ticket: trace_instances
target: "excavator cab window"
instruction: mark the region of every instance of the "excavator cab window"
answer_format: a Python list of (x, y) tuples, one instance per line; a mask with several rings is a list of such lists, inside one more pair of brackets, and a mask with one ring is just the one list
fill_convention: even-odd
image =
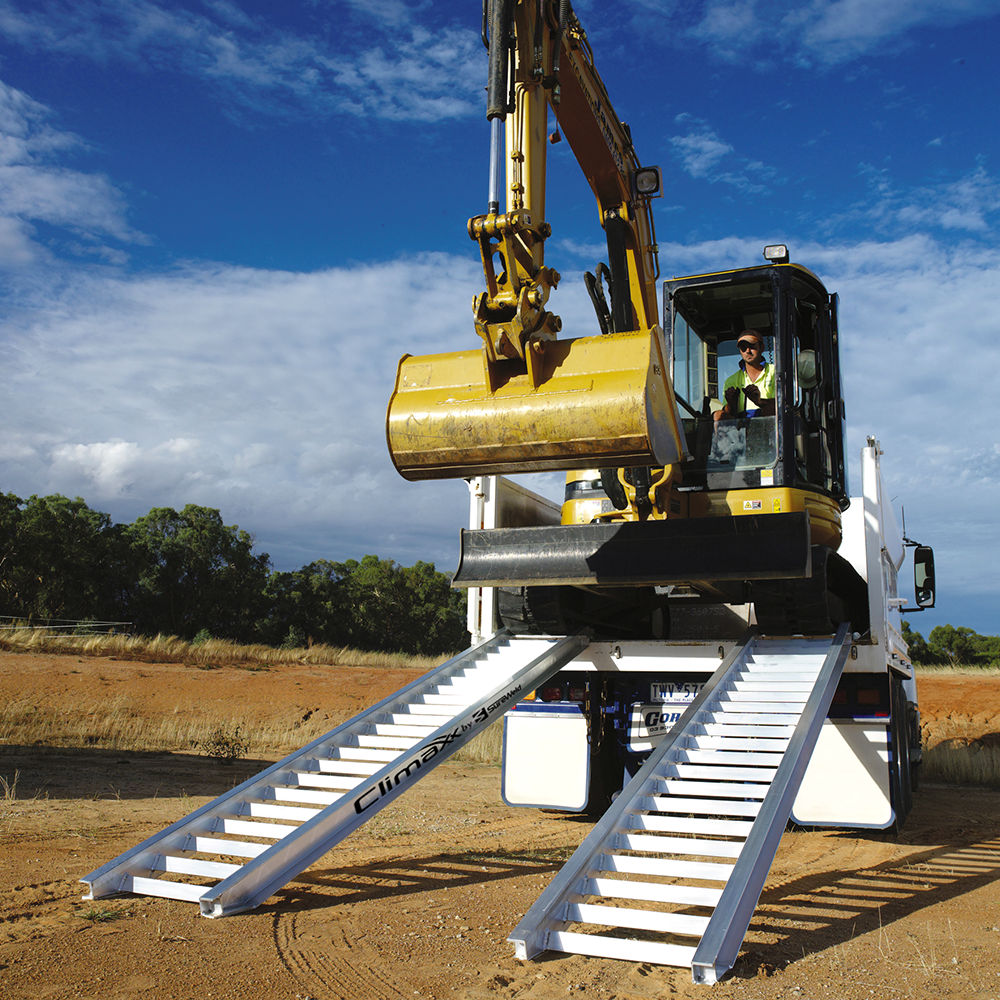
[(740, 371), (741, 356), (737, 343), (745, 329), (755, 329), (764, 339), (764, 358), (768, 365), (775, 365), (773, 329), (774, 293), (772, 281), (753, 280), (740, 282), (719, 281), (674, 291), (671, 301), (674, 388), (684, 414), (684, 429), (695, 458), (684, 466), (684, 488), (733, 489), (773, 484), (777, 460), (777, 421), (774, 404), (757, 408), (740, 393), (740, 408), (734, 416), (716, 420), (715, 413), (723, 407), (725, 381)]

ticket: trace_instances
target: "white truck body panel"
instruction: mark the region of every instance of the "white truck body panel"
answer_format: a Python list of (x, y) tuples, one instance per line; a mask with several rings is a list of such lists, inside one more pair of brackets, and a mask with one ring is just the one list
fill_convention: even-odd
[[(878, 444), (871, 439), (862, 453), (862, 491), (843, 515), (843, 541), (839, 551), (868, 584), (870, 635), (858, 635), (843, 673), (899, 677), (912, 713), (916, 706), (916, 684), (902, 634), (897, 578), (905, 553), (904, 541), (881, 480)], [(898, 720), (856, 716), (826, 720), (792, 809), (792, 820), (805, 826), (838, 826), (885, 829), (897, 821), (892, 802), (892, 727)], [(502, 798), (509, 804), (579, 811), (585, 808), (590, 769), (586, 719), (582, 712), (526, 711), (525, 703), (505, 716)], [(713, 630), (711, 616), (691, 617), (695, 632), (703, 620), (705, 633), (691, 640), (595, 641), (563, 671), (623, 675), (636, 685), (636, 675), (653, 674), (708, 678), (737, 643), (733, 634)], [(558, 506), (504, 480), (473, 480), (473, 526), (500, 526), (559, 522)], [(629, 751), (641, 753), (657, 745), (669, 727), (670, 712), (656, 696), (643, 694), (629, 706), (625, 744)], [(470, 589), (470, 620), (485, 634), (493, 629), (495, 608), (485, 587), (476, 598)], [(754, 620), (748, 606), (728, 609), (733, 622)]]

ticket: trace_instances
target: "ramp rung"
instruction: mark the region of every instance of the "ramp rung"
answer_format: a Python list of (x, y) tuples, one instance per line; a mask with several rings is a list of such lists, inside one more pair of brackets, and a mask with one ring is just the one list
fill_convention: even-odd
[(733, 801), (705, 798), (688, 798), (681, 789), (665, 795), (653, 796), (644, 800), (643, 808), (666, 813), (721, 815), (756, 817), (760, 810), (761, 801)]
[(341, 798), (341, 793), (295, 788), (275, 788), (274, 790), (275, 800), (282, 801), (308, 803), (324, 806), (331, 804)]
[(677, 752), (678, 760), (690, 764), (726, 765), (734, 767), (753, 768), (761, 778), (765, 770), (775, 771), (780, 762), (782, 754), (780, 749), (776, 751), (759, 749), (753, 752), (743, 752), (712, 748), (679, 748)]
[(683, 861), (672, 859), (659, 859), (612, 854), (605, 854), (600, 860), (599, 871), (658, 876), (668, 878), (678, 877), (712, 881), (727, 881), (732, 872), (732, 865), (706, 862)]
[(589, 904), (568, 904), (564, 919), (569, 922), (647, 930), (663, 933), (690, 936), (702, 936), (708, 924), (710, 918), (692, 915)]
[(734, 736), (720, 736), (696, 735), (685, 740), (686, 745), (689, 749), (706, 750), (718, 750), (726, 752), (769, 753), (783, 754), (789, 742), (787, 738), (768, 739), (764, 738), (742, 738)]
[(765, 714), (773, 714), (780, 711), (788, 713), (792, 711), (800, 711), (806, 700), (805, 696), (788, 695), (780, 691), (776, 691), (773, 697), (763, 696), (761, 692), (751, 692), (729, 691), (721, 695), (717, 707), (724, 711), (732, 710)]
[(711, 834), (744, 838), (748, 835), (753, 822), (730, 819), (698, 819), (687, 816), (657, 815), (639, 813), (631, 816), (631, 828), (658, 831), (669, 833)]
[(779, 681), (740, 681), (731, 692), (749, 700), (773, 701), (777, 700), (782, 702), (797, 703), (804, 703), (808, 698), (812, 685), (798, 682), (792, 683), (786, 683)]
[(230, 818), (222, 818), (218, 832), (236, 835), (240, 835), (279, 840), (298, 828), (297, 825), (259, 823), (252, 821)]
[[(384, 766), (384, 762), (379, 760), (325, 760), (320, 762), (319, 772), (308, 770), (293, 772), (300, 777), (318, 776), (318, 773), (361, 776), (369, 776), (375, 773)], [(392, 760), (396, 756), (389, 751), (388, 760)]]
[(661, 836), (654, 834), (619, 834), (615, 845), (618, 850), (627, 850), (652, 853), (665, 853), (686, 856), (738, 858), (743, 846), (742, 842)]
[(279, 806), (263, 802), (249, 802), (245, 804), (246, 814), (256, 817), (283, 819), (304, 822), (318, 814), (322, 810), (300, 807)]
[(414, 741), (411, 746), (415, 745), (437, 728), (432, 726), (422, 727), (410, 725), (401, 725), (390, 723), (377, 723), (372, 726), (373, 734), (383, 737), (394, 737), (398, 739), (414, 737)]
[(451, 723), (453, 715), (423, 715), (407, 712), (401, 712), (390, 715), (388, 721), (394, 725), (424, 728), (429, 732)]
[(321, 772), (336, 772), (339, 765), (345, 761), (373, 762), (379, 765), (376, 769), (381, 769), (381, 765), (396, 759), (399, 751), (387, 749), (378, 749), (366, 746), (360, 747), (345, 746), (338, 749), (338, 757), (324, 758), (316, 758)]
[(761, 727), (786, 727), (793, 728), (799, 716), (798, 713), (772, 711), (770, 707), (760, 708), (748, 704), (726, 703), (717, 706), (718, 712), (711, 720), (723, 726), (740, 725), (753, 725)]
[(219, 838), (199, 837), (194, 837), (192, 849), (198, 853), (215, 854), (226, 856), (249, 857), (255, 857), (269, 848), (271, 844), (260, 844), (228, 840)]
[(169, 880), (134, 876), (128, 878), (129, 886), (123, 886), (122, 890), (148, 896), (167, 898), (196, 903), (211, 887), (203, 885), (196, 885)]
[[(323, 789), (346, 791), (355, 787), (364, 780), (364, 776), (348, 776), (335, 774), (318, 774), (311, 772), (297, 774), (293, 776), (295, 783), (299, 786)], [(382, 770), (380, 765), (376, 770)]]
[(667, 944), (561, 931), (550, 931), (546, 946), (551, 950), (591, 956), (681, 967), (690, 965), (695, 951), (694, 947)]
[(239, 870), (241, 866), (229, 863), (208, 861), (182, 856), (162, 854), (158, 854), (154, 861), (153, 870), (163, 871), (175, 874), (183, 874), (220, 880), (229, 876)]
[(723, 799), (764, 799), (770, 785), (764, 784), (714, 782), (680, 778), (670, 778), (660, 781), (658, 791), (662, 794), (675, 794), (695, 796), (716, 797)]
[(717, 905), (722, 894), (723, 889), (651, 882), (640, 882), (598, 877), (583, 879), (581, 885), (582, 894), (607, 898), (615, 898), (637, 900), (684, 906), (697, 906), (713, 908)]
[(691, 764), (680, 762), (665, 766), (663, 773), (663, 777), (675, 777), (698, 781), (741, 782), (758, 782), (767, 783), (774, 779), (775, 767), (739, 767), (723, 764), (713, 765)]
[(696, 724), (691, 729), (692, 734), (697, 736), (744, 737), (759, 737), (769, 739), (773, 738), (786, 740), (790, 739), (794, 731), (794, 724), (784, 724), (764, 725), (758, 724), (759, 717), (751, 715), (746, 717), (751, 720), (750, 724), (744, 724), (734, 715), (727, 714), (726, 721), (722, 722), (708, 722)]
[(793, 671), (771, 670), (765, 672), (757, 671), (744, 675), (743, 681), (750, 683), (774, 683), (799, 685), (805, 683), (811, 687), (815, 682), (818, 672), (817, 670)]
[[(445, 715), (442, 711), (442, 706), (438, 704), (427, 704), (419, 702), (415, 702), (408, 705), (402, 710), (412, 715), (442, 719), (441, 725), (450, 720), (454, 717), (456, 711), (450, 710)], [(458, 706), (447, 706), (451, 709)]]
[(399, 752), (410, 749), (419, 743), (421, 739), (413, 738), (390, 737), (370, 734), (360, 734), (356, 737), (360, 747), (371, 747), (398, 751), (391, 759), (395, 759)]
[(425, 705), (438, 709), (442, 707), (446, 707), (453, 708), (456, 712), (462, 708), (466, 708), (472, 703), (468, 700), (453, 693), (428, 693), (421, 696)]

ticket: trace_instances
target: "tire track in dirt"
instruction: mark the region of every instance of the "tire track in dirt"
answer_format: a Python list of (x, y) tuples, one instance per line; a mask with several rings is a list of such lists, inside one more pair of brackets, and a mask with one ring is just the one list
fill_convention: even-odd
[(338, 923), (332, 921), (324, 925), (331, 932), (329, 937), (319, 935), (315, 927), (300, 928), (297, 914), (278, 914), (275, 920), (274, 937), (279, 956), (286, 969), (302, 984), (308, 996), (321, 1000), (385, 1000), (414, 994), (413, 988), (400, 991), (398, 972), (390, 978), (382, 972), (379, 953), (366, 946), (363, 939), (349, 933)]

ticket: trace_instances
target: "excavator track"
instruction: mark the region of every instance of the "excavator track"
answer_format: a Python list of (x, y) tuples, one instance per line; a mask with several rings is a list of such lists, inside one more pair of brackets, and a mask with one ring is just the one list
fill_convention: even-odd
[(587, 626), (596, 637), (631, 639), (665, 638), (668, 628), (667, 600), (657, 595), (653, 587), (615, 588), (587, 590), (568, 586), (538, 586), (534, 587), (500, 587), (498, 598), (498, 610), (503, 626), (515, 634), (565, 635)]
[(758, 627), (764, 634), (781, 635), (822, 635), (832, 633), (841, 622), (851, 621), (853, 631), (863, 633), (868, 630), (868, 611), (865, 583), (846, 560), (825, 546), (812, 546), (812, 576), (804, 579), (754, 581), (753, 596)]
[[(515, 634), (564, 635), (586, 626), (599, 638), (637, 639), (669, 638), (669, 601), (650, 587), (583, 588), (568, 586), (499, 587), (499, 612), (503, 625)], [(812, 576), (804, 578), (753, 581), (753, 597), (758, 627), (768, 635), (829, 635), (844, 621), (851, 621), (854, 632), (868, 631), (868, 613), (864, 581), (843, 558), (824, 546), (813, 546), (811, 556)]]

